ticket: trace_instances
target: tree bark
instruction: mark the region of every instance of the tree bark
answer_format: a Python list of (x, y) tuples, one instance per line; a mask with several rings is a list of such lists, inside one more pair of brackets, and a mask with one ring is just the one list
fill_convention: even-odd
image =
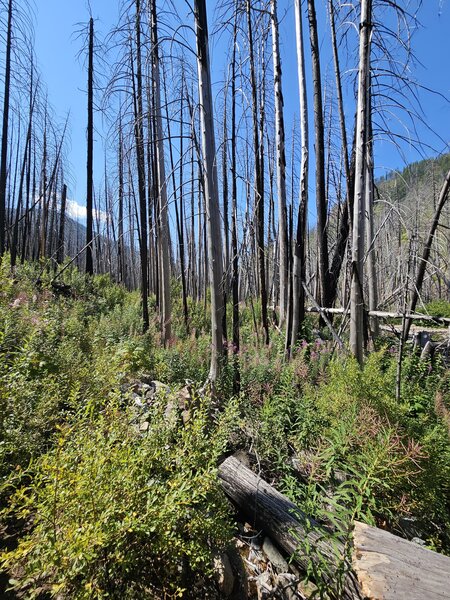
[(62, 265), (64, 258), (65, 234), (66, 208), (67, 192), (67, 185), (63, 183), (60, 212), (60, 222), (58, 239), (58, 243), (57, 262)]
[(321, 76), (319, 49), (315, 4), (315, 0), (307, 0), (311, 51), (314, 98), (315, 157), (316, 167), (316, 198), (317, 220), (318, 258), (318, 277), (320, 284), (320, 291), (321, 305), (328, 307), (330, 302), (329, 283), (329, 268), (327, 222), (327, 206), (325, 176), (325, 156), (323, 110)]
[(364, 348), (364, 300), (363, 289), (364, 255), (366, 195), (365, 181), (367, 168), (367, 139), (368, 81), (370, 65), (370, 41), (372, 26), (371, 19), (372, 15), (371, 0), (362, 0), (361, 5), (360, 39), (359, 48), (359, 70), (358, 83), (355, 168), (355, 185), (352, 252), (352, 273), (350, 307), (350, 349), (354, 357), (362, 364)]
[(159, 234), (161, 269), (160, 292), (161, 324), (162, 342), (165, 347), (169, 342), (171, 337), (171, 301), (170, 278), (170, 236), (168, 218), (168, 203), (165, 167), (164, 139), (162, 123), (161, 94), (159, 64), (159, 53), (157, 23), (156, 1), (152, 0), (151, 7), (152, 64), (154, 103), (156, 126), (156, 145), (158, 172), (159, 196), (159, 221), (160, 229)]
[(280, 57), (277, 6), (277, 0), (271, 0), (272, 53), (273, 59), (274, 81), (275, 109), (276, 137), (276, 164), (278, 196), (278, 239), (279, 261), (279, 304), (280, 308), (279, 321), (280, 326), (284, 325), (286, 316), (288, 289), (288, 259), (287, 236), (286, 191), (286, 172), (285, 139), (283, 108), (284, 104), (282, 90), (282, 73)]
[(237, 224), (237, 181), (236, 140), (236, 57), (237, 35), (237, 12), (235, 9), (235, 15), (233, 37), (232, 69), (231, 88), (231, 99), (232, 103), (231, 112), (231, 160), (232, 182), (232, 238), (231, 242), (232, 246), (232, 289), (233, 311), (233, 389), (234, 394), (238, 394), (240, 390), (240, 368), (239, 361), (240, 339), (239, 308), (239, 264), (238, 247)]
[(86, 257), (85, 270), (88, 275), (93, 275), (93, 250), (92, 246), (93, 234), (93, 126), (93, 77), (94, 73), (93, 68), (94, 27), (94, 22), (91, 16), (89, 23), (88, 74), (88, 105), (87, 109), (88, 113), (87, 132), (87, 184), (86, 207)]
[(292, 313), (291, 330), (287, 332), (288, 348), (289, 354), (297, 342), (300, 328), (304, 320), (305, 312), (305, 297), (303, 283), (306, 278), (306, 238), (308, 195), (309, 144), (308, 112), (306, 82), (304, 48), (301, 6), (300, 0), (295, 0), (296, 38), (300, 106), (301, 132), (301, 158), (300, 181), (300, 196), (292, 270)]
[(264, 176), (261, 163), (262, 161), (261, 148), (262, 140), (260, 139), (258, 119), (258, 107), (256, 73), (254, 56), (253, 31), (250, 0), (246, 0), (246, 5), (248, 32), (250, 71), (250, 75), (252, 95), (253, 142), (255, 158), (255, 202), (256, 224), (257, 267), (261, 308), (262, 323), (265, 336), (265, 343), (269, 344), (268, 314), (267, 316), (267, 294), (265, 272), (264, 220)]
[(211, 324), (212, 338), (211, 361), (209, 379), (213, 388), (217, 381), (220, 373), (223, 351), (223, 334), (222, 329), (223, 309), (223, 267), (219, 196), (217, 174), (212, 95), (209, 58), (207, 16), (205, 0), (194, 0), (195, 29), (197, 45), (197, 60), (202, 142), (203, 184), (205, 198), (206, 212), (207, 238), (209, 259), (208, 263), (211, 298)]
[(12, 26), (12, 21), (13, 1), (9, 0), (8, 9), (6, 43), (5, 68), (3, 103), (2, 138), (0, 165), (0, 260), (5, 251), (6, 227), (6, 198), (7, 176), (8, 138), (10, 98), (11, 62)]
[(338, 231), (335, 249), (331, 263), (330, 278), (330, 307), (334, 304), (337, 294), (338, 283), (342, 267), (346, 253), (347, 244), (349, 236), (353, 206), (354, 182), (354, 159), (350, 164), (342, 88), (341, 73), (337, 41), (335, 27), (335, 10), (333, 0), (329, 0), (329, 10), (333, 56), (336, 84), (338, 111), (341, 134), (342, 152), (344, 166), (346, 186), (346, 197)]
[[(136, 74), (132, 73), (133, 81), (134, 130), (138, 176), (138, 189), (139, 201), (140, 233), (139, 237), (140, 243), (141, 281), (142, 313), (143, 319), (143, 332), (148, 331), (149, 325), (148, 298), (148, 280), (147, 211), (144, 146), (143, 137), (143, 114), (141, 48), (141, 4), (140, 0), (135, 0), (135, 32), (136, 54)], [(131, 56), (131, 61), (133, 65), (133, 56)]]

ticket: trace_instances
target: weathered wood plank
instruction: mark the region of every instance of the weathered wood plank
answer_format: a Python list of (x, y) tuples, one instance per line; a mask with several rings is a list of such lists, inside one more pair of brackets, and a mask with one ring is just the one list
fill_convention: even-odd
[(356, 522), (353, 535), (354, 542), (353, 567), (365, 595), (369, 600), (448, 600), (450, 596), (450, 558), (436, 553), (382, 530)]

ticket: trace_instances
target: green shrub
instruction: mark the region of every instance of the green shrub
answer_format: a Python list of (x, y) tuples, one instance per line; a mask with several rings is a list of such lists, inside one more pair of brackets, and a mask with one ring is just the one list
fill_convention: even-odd
[(426, 307), (426, 312), (430, 315), (438, 317), (450, 318), (450, 302), (446, 301), (442, 299), (436, 299), (426, 304), (425, 309)]
[(231, 404), (215, 425), (211, 424), (206, 407), (200, 407), (186, 427), (173, 428), (164, 418), (164, 406), (154, 408), (147, 434), (139, 437), (123, 412), (109, 407), (99, 418), (61, 427), (55, 448), (40, 458), (29, 472), (20, 472), (9, 479), (7, 485), (16, 486), (18, 481), (27, 480), (27, 484), (16, 488), (6, 515), (29, 523), (29, 533), (20, 539), (16, 549), (2, 555), (3, 566), (12, 573), (12, 587), (17, 590), (26, 590), (27, 597), (37, 597), (41, 591), (46, 591), (54, 598), (135, 598), (151, 590), (157, 595), (180, 594), (200, 569), (208, 573), (213, 552), (229, 542), (231, 531), (227, 505), (216, 480), (216, 463), (226, 444), (226, 440), (236, 416), (235, 406)]

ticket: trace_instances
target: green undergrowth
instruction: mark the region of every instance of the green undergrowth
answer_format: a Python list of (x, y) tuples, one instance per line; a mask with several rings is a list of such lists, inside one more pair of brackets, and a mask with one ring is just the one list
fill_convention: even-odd
[[(0, 268), (0, 445), (2, 565), (19, 597), (95, 598), (196, 597), (191, 590), (211, 579), (212, 556), (230, 542), (235, 517), (218, 484), (216, 471), (219, 458), (238, 449), (247, 451), (262, 474), (324, 526), (324, 535), (348, 545), (354, 519), (383, 527), (408, 538), (419, 537), (431, 548), (450, 554), (450, 445), (448, 420), (450, 376), (439, 360), (421, 362), (416, 354), (405, 356), (400, 402), (395, 399), (396, 347), (386, 340), (367, 359), (363, 370), (352, 360), (337, 353), (332, 342), (312, 334), (316, 321), (309, 317), (304, 337), (289, 363), (285, 362), (283, 337), (274, 330), (268, 348), (255, 335), (254, 318), (258, 319), (259, 302), (241, 306), (240, 395), (233, 397), (233, 363), (225, 363), (213, 412), (209, 396), (198, 394), (208, 375), (210, 353), (208, 306), (189, 300), (189, 331), (185, 326), (178, 284), (174, 282), (173, 339), (164, 349), (160, 346), (155, 298), (150, 298), (151, 320), (149, 333), (141, 334), (140, 297), (102, 276), (87, 280), (75, 269), (68, 268), (60, 279), (71, 288), (68, 294), (55, 293), (50, 284), (51, 275), (37, 265), (24, 264), (11, 276), (5, 260)], [(139, 434), (129, 384), (145, 375), (170, 386), (172, 401), (188, 379), (194, 398), (188, 423), (166, 418), (167, 397), (153, 401), (146, 418), (150, 424), (144, 434)], [(318, 550), (299, 539), (299, 551), (311, 556), (309, 575), (316, 580), (320, 594), (330, 593), (325, 561), (318, 560)]]

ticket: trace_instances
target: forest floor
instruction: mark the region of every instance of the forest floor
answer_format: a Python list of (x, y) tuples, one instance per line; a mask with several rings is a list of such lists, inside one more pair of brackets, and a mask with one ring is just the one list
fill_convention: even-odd
[(311, 557), (311, 568), (301, 571), (231, 505), (223, 493), (216, 471), (222, 460), (235, 453), (302, 510), (322, 524), (332, 540), (345, 540), (355, 520), (375, 525), (442, 553), (450, 554), (450, 372), (438, 355), (421, 361), (419, 353), (408, 349), (403, 361), (400, 399), (396, 397), (398, 341), (385, 331), (362, 369), (350, 358), (339, 355), (324, 330), (318, 338), (316, 317), (308, 317), (303, 339), (290, 362), (285, 361), (283, 336), (274, 329), (268, 347), (257, 341), (250, 307), (241, 306), (240, 394), (233, 394), (233, 359), (225, 364), (213, 399), (204, 385), (209, 371), (210, 329), (208, 307), (189, 300), (189, 334), (185, 331), (178, 283), (173, 282), (173, 340), (167, 349), (160, 346), (155, 298), (150, 298), (153, 317), (149, 332), (142, 334), (139, 295), (111, 282), (106, 275), (87, 280), (76, 270), (67, 269), (63, 280), (71, 290), (65, 295), (53, 292), (48, 275), (39, 276), (39, 265), (24, 264), (12, 276), (4, 261), (0, 269), (0, 495), (1, 561), (4, 586), (12, 588), (10, 597), (78, 599), (201, 598), (300, 598), (333, 593), (325, 566), (313, 568), (315, 550), (299, 540), (298, 552)]

